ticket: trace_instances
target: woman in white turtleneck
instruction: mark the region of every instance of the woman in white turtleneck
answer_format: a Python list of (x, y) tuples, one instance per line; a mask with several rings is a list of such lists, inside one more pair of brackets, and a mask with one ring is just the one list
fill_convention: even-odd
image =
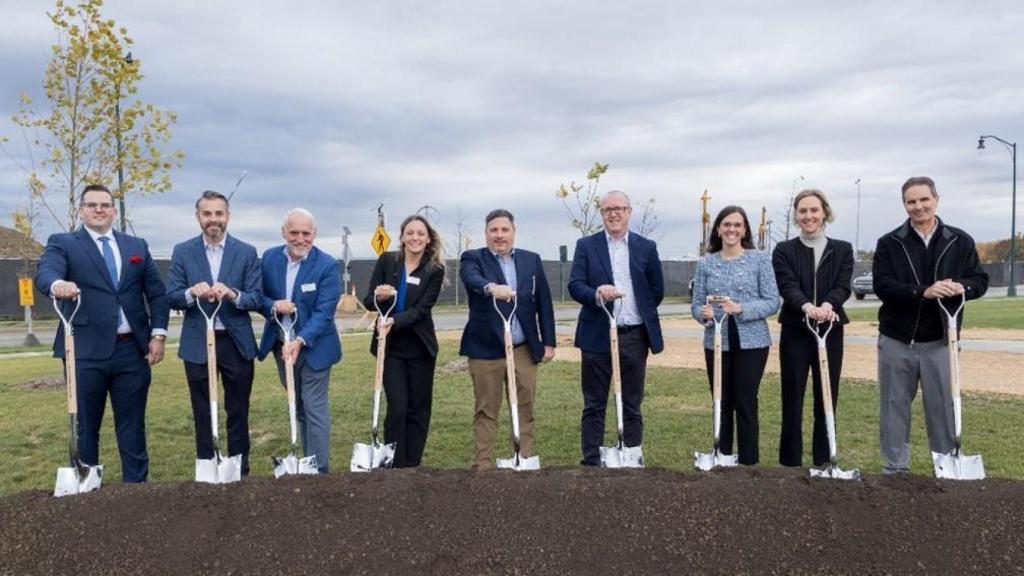
[(843, 325), (849, 322), (842, 305), (850, 297), (853, 268), (853, 250), (850, 243), (826, 237), (825, 226), (835, 218), (824, 192), (808, 188), (795, 196), (793, 206), (793, 218), (800, 230), (799, 237), (778, 243), (772, 255), (772, 263), (783, 304), (779, 316), (781, 327), (779, 350), (782, 405), (782, 426), (779, 449), (779, 463), (785, 466), (802, 466), (802, 427), (803, 407), (808, 371), (813, 375), (814, 421), (812, 451), (814, 466), (821, 466), (829, 462), (829, 449), (821, 393), (820, 373), (817, 361), (817, 342), (805, 324), (805, 317), (814, 322), (836, 322), (826, 342), (833, 402), (837, 403), (843, 353)]

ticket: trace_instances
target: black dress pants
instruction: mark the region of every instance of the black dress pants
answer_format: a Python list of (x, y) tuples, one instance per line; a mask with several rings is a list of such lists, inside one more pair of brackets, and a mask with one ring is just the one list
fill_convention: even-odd
[[(582, 466), (600, 466), (600, 448), (604, 440), (606, 414), (612, 374), (610, 353), (594, 353), (582, 352), (581, 385), (584, 402), (581, 425)], [(649, 347), (649, 338), (643, 325), (619, 330), (619, 351), (622, 388), (623, 420), (623, 439), (625, 447), (633, 447), (642, 445), (643, 429), (641, 406), (644, 394), (646, 369)]]
[[(802, 466), (802, 431), (803, 409), (808, 372), (812, 375), (813, 408), (814, 418), (812, 442), (813, 465), (821, 466), (829, 461), (830, 455), (821, 389), (820, 372), (817, 353), (817, 341), (807, 328), (782, 325), (780, 340), (780, 356), (782, 419), (779, 449), (779, 463), (785, 466)], [(829, 366), (830, 386), (834, 408), (838, 400), (838, 390), (843, 358), (843, 325), (835, 325), (825, 342)]]
[[(745, 350), (741, 349), (735, 322), (730, 315), (725, 328), (728, 335), (729, 351), (722, 351), (722, 389), (720, 443), (720, 449), (725, 454), (734, 454), (734, 428), (738, 447), (738, 459), (740, 464), (755, 465), (759, 460), (758, 390), (768, 358), (769, 348), (761, 348)], [(713, 350), (705, 349), (705, 355), (709, 385), (713, 385), (713, 373), (714, 359)]]
[(393, 466), (398, 468), (419, 466), (426, 444), (431, 416), (433, 383), (436, 359), (428, 353), (403, 355), (389, 351), (384, 361), (383, 383), (387, 401), (387, 409), (384, 424), (385, 443), (396, 442), (395, 456)]
[[(243, 473), (248, 474), (248, 456), (250, 448), (248, 421), (250, 397), (254, 373), (254, 360), (245, 360), (226, 331), (217, 331), (216, 338), (217, 368), (220, 374), (223, 388), (223, 404), (227, 413), (227, 456), (243, 454)], [(213, 457), (213, 449), (208, 382), (207, 364), (184, 362), (190, 392), (195, 428), (196, 451), (198, 459), (209, 459)]]

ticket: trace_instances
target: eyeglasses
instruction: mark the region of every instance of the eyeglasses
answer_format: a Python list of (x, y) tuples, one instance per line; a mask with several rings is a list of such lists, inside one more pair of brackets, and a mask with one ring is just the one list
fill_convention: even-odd
[(600, 209), (601, 215), (621, 215), (627, 213), (632, 209), (628, 206), (618, 206), (616, 207), (608, 207)]
[(95, 210), (106, 211), (112, 209), (114, 205), (112, 203), (102, 202), (85, 202), (80, 205), (84, 208), (88, 210)]

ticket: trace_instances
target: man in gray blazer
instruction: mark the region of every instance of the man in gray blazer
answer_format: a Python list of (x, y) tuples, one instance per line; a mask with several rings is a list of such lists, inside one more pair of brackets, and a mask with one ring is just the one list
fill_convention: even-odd
[(171, 308), (185, 311), (178, 356), (183, 359), (190, 392), (195, 426), (197, 459), (213, 458), (213, 446), (209, 403), (205, 316), (196, 306), (203, 305), (210, 315), (220, 300), (221, 306), (215, 320), (217, 366), (224, 390), (224, 403), (227, 415), (228, 455), (243, 455), (242, 474), (247, 476), (249, 445), (248, 414), (257, 348), (249, 314), (249, 310), (258, 310), (262, 301), (262, 276), (255, 248), (226, 234), (230, 216), (228, 199), (218, 192), (205, 191), (196, 203), (196, 217), (203, 234), (174, 246), (169, 275), (168, 296)]

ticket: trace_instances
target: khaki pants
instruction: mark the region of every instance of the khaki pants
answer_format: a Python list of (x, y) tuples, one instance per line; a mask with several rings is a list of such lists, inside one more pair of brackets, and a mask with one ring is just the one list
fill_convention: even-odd
[[(501, 410), (502, 398), (506, 396), (506, 364), (504, 359), (468, 359), (468, 369), (473, 382), (475, 399), (475, 409), (473, 421), (475, 448), (473, 469), (486, 469), (494, 466), (493, 453), (497, 435), (499, 414)], [(532, 359), (528, 346), (524, 344), (515, 347), (513, 353), (518, 399), (518, 407), (520, 431), (520, 453), (523, 458), (530, 457), (533, 443), (533, 402), (536, 390), (538, 366)]]

